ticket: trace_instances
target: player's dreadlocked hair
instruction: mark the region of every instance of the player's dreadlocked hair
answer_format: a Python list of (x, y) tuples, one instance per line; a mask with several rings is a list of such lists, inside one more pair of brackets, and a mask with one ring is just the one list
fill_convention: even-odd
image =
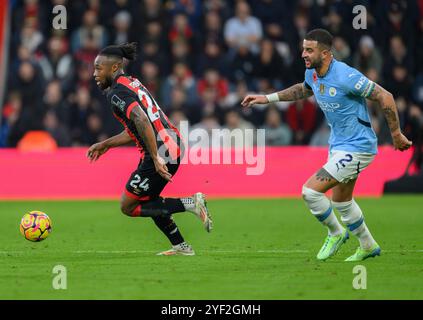
[(327, 49), (330, 50), (332, 46), (333, 37), (327, 30), (323, 29), (314, 29), (307, 33), (305, 37), (305, 40), (309, 40), (316, 41)]
[(125, 58), (129, 60), (135, 60), (137, 56), (137, 43), (135, 42), (131, 42), (133, 43), (128, 43), (120, 45), (113, 45), (106, 47), (100, 51), (99, 55), (112, 56), (116, 56), (121, 58)]

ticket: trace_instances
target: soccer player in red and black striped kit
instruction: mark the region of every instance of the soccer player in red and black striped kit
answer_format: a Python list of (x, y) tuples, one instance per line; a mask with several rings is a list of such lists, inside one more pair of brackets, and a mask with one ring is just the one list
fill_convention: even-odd
[(123, 70), (123, 59), (134, 60), (136, 56), (136, 42), (122, 45), (106, 47), (98, 54), (94, 62), (94, 77), (98, 86), (106, 95), (114, 116), (122, 123), (124, 129), (121, 133), (101, 142), (92, 145), (87, 152), (87, 156), (91, 161), (95, 161), (111, 148), (128, 144), (134, 141), (141, 153), (141, 159), (137, 168), (132, 174), (129, 179), (121, 199), (121, 211), (126, 215), (133, 217), (151, 217), (159, 229), (165, 234), (172, 244), (172, 248), (158, 254), (165, 255), (195, 255), (190, 245), (185, 242), (172, 217), (174, 213), (188, 211), (194, 213), (203, 223), (206, 230), (210, 233), (212, 226), (212, 220), (207, 208), (204, 194), (197, 193), (190, 197), (182, 198), (161, 198), (160, 194), (177, 170), (183, 153), (183, 145), (179, 132), (171, 123), (149, 92), (138, 79), (126, 75)]

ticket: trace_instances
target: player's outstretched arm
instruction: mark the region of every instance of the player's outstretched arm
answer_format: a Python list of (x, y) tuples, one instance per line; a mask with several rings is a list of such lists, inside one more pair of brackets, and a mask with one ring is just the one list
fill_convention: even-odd
[(378, 102), (382, 109), (390, 130), (391, 134), (393, 140), (394, 148), (402, 151), (406, 150), (410, 148), (412, 144), (402, 133), (400, 127), (399, 119), (396, 104), (393, 95), (382, 87), (375, 83), (375, 87), (368, 99)]
[(298, 83), (284, 90), (274, 93), (267, 95), (247, 95), (240, 104), (245, 107), (249, 107), (255, 104), (264, 104), (281, 101), (293, 101), (302, 99), (307, 98), (313, 95), (313, 91), (306, 88), (303, 83)]
[(172, 181), (171, 178), (172, 176), (169, 172), (164, 160), (159, 156), (157, 148), (157, 143), (153, 128), (147, 116), (140, 106), (136, 106), (138, 107), (133, 108), (130, 115), (131, 120), (133, 121), (136, 127), (138, 132), (146, 146), (147, 150), (148, 150), (155, 165), (156, 170), (162, 177), (168, 181)]
[(119, 134), (111, 137), (101, 142), (94, 144), (89, 148), (87, 152), (87, 156), (90, 160), (90, 162), (95, 162), (99, 157), (105, 153), (111, 148), (112, 148), (128, 144), (128, 143), (132, 142), (132, 140), (128, 133), (124, 130)]

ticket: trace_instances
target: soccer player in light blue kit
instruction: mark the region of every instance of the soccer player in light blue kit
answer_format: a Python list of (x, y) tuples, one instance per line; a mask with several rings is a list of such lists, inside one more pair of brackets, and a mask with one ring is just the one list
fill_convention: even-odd
[[(349, 237), (349, 231), (356, 236), (361, 244), (354, 254), (344, 261), (359, 261), (380, 255), (381, 249), (369, 231), (360, 208), (353, 198), (353, 192), (357, 177), (373, 160), (377, 152), (377, 139), (372, 127), (366, 103), (366, 99), (378, 102), (389, 126), (395, 150), (405, 151), (413, 144), (401, 133), (395, 101), (392, 94), (366, 77), (356, 69), (334, 59), (331, 52), (332, 42), (332, 35), (324, 29), (316, 29), (309, 32), (304, 39), (302, 57), (306, 65), (305, 81), (284, 90), (267, 95), (247, 95), (241, 105), (249, 106), (280, 101), (291, 101), (306, 98), (314, 94), (316, 101), (324, 113), (331, 130), (329, 141), (329, 156), (325, 165), (307, 180), (302, 189), (303, 197), (312, 214), (328, 229), (328, 234), (317, 256), (318, 260), (325, 260), (336, 254), (341, 246)], [(338, 210), (346, 229), (340, 224), (333, 210), (334, 208)], [(332, 200), (328, 199), (324, 194), (332, 188)]]

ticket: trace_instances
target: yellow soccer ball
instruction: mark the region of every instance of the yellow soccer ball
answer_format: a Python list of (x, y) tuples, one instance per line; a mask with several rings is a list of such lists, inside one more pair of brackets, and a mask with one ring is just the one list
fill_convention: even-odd
[(28, 240), (36, 242), (44, 240), (48, 237), (52, 230), (52, 225), (51, 220), (48, 215), (43, 212), (39, 211), (32, 211), (25, 214), (21, 220), (20, 227), (20, 231), (23, 236)]

